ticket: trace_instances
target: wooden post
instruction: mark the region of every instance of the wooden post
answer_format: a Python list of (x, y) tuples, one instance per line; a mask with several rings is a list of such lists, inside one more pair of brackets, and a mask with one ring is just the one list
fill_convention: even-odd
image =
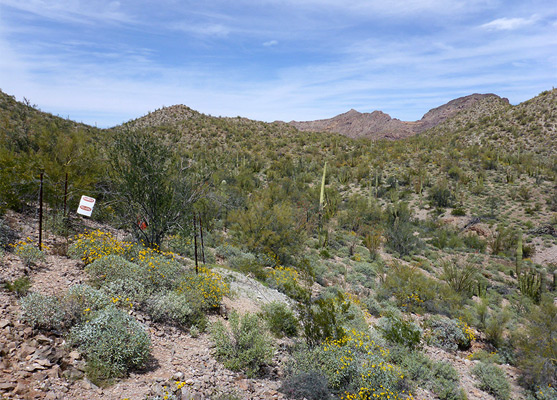
[(40, 173), (40, 181), (39, 202), (39, 229), (38, 246), (39, 250), (42, 250), (42, 230), (43, 208), (43, 179), (44, 173)]
[(194, 233), (194, 248), (195, 260), (195, 264), (196, 274), (198, 274), (198, 262), (197, 243), (197, 229), (196, 218), (195, 213), (193, 213), (193, 217)]

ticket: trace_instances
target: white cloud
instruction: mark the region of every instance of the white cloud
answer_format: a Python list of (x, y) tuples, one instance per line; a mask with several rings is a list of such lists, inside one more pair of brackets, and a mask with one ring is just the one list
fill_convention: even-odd
[(280, 43), (276, 40), (269, 40), (271, 41), (267, 41), (263, 43), (263, 46), (268, 47), (279, 45), (277, 44)]
[(538, 19), (534, 16), (528, 19), (524, 18), (499, 18), (492, 21), (488, 23), (481, 25), (482, 28), (489, 30), (515, 30), (529, 25), (533, 23)]

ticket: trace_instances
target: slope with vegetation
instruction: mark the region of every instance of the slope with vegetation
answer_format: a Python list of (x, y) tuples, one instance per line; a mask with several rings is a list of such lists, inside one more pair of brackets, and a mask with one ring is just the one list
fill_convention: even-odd
[[(64, 337), (87, 361), (86, 376), (99, 386), (120, 379), (123, 386), (130, 371), (136, 380), (158, 352), (151, 329), (147, 334), (138, 320), (178, 328), (177, 337), (213, 343), (210, 359), (239, 374), (237, 387), (220, 394), (187, 379), (188, 368), (176, 364), (176, 383), (165, 392), (154, 387), (143, 397), (160, 398), (197, 393), (208, 398), (250, 398), (279, 397), (316, 399), (427, 398), (451, 399), (496, 398), (550, 399), (557, 395), (555, 276), (557, 271), (557, 91), (551, 90), (515, 107), (494, 96), (481, 98), (431, 129), (400, 141), (351, 139), (341, 135), (299, 131), (284, 123), (267, 124), (242, 118), (213, 118), (182, 106), (167, 107), (109, 130), (99, 130), (50, 116), (2, 94), (0, 136), (0, 206), (7, 215), (0, 228), (4, 260), (25, 260), (29, 265), (3, 277), (7, 288), (20, 295), (23, 322), (52, 337)], [(60, 246), (41, 252), (14, 237), (13, 211), (35, 210), (40, 171), (48, 177), (47, 226), (52, 235), (71, 238), (69, 248)], [(41, 292), (38, 280), (43, 252), (75, 257), (84, 267), (82, 285), (66, 287), (53, 297)], [(83, 231), (83, 223), (63, 213), (61, 181), (69, 173), (69, 209), (73, 209), (82, 193), (98, 197), (94, 218), (117, 236)], [(264, 378), (281, 391), (264, 395), (252, 388)], [(245, 274), (250, 288), (266, 288), (246, 298), (245, 281), (233, 274)], [(287, 296), (287, 300), (271, 294), (273, 289)]]

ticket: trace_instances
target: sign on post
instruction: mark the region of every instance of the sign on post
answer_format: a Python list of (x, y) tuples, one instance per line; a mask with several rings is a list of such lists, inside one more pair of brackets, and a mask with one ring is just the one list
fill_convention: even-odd
[(94, 205), (96, 200), (93, 198), (86, 196), (82, 196), (80, 202), (77, 212), (79, 214), (89, 217), (91, 216)]

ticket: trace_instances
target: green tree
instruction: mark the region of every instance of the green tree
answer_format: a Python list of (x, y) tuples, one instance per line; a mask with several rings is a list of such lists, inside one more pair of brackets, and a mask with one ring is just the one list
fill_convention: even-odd
[(192, 205), (202, 196), (204, 186), (201, 179), (197, 179), (187, 161), (181, 160), (173, 150), (172, 144), (156, 134), (158, 133), (139, 129), (129, 129), (117, 133), (111, 152), (112, 180), (115, 198), (116, 208), (127, 225), (132, 228), (137, 238), (142, 239), (147, 246), (158, 247), (167, 233), (177, 230), (185, 230), (190, 226)]

